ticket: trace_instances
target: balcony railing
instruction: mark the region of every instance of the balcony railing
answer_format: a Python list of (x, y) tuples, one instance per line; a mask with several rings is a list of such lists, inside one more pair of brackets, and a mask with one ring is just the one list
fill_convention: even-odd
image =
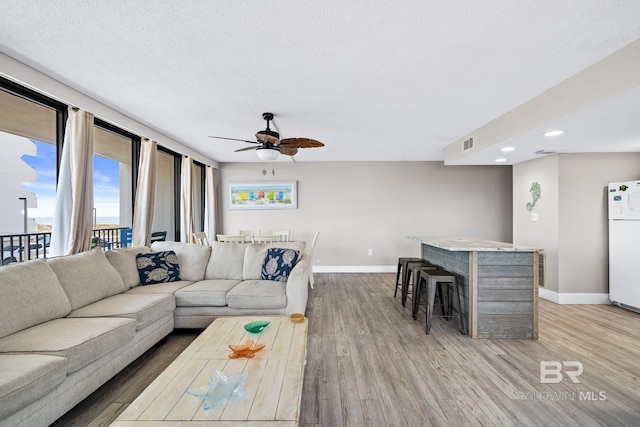
[(49, 246), (51, 234), (50, 232), (45, 232), (41, 233), (32, 233), (8, 235), (0, 235), (0, 246), (2, 249), (2, 266), (14, 262), (21, 262), (37, 258), (46, 258), (46, 254)]
[(130, 241), (124, 243), (121, 241), (122, 231), (130, 228), (126, 227), (117, 227), (115, 228), (105, 228), (93, 229), (92, 247), (100, 247), (105, 250), (109, 250), (127, 246), (130, 245)]
[[(47, 258), (51, 236), (51, 232), (38, 232), (34, 233), (26, 233), (6, 235), (0, 235), (0, 248), (2, 248), (2, 265), (5, 265), (16, 262), (22, 262), (38, 258)], [(115, 228), (102, 228), (93, 230), (92, 248), (99, 247), (106, 251), (124, 246), (121, 242), (121, 231), (127, 227), (117, 227)]]

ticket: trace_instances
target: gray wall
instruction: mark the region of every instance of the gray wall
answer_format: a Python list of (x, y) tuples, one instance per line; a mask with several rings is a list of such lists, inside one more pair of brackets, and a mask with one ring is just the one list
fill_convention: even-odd
[[(360, 270), (377, 271), (395, 265), (399, 256), (421, 256), (419, 244), (405, 238), (410, 235), (453, 236), (466, 236), (511, 242), (512, 238), (512, 168), (507, 166), (444, 166), (442, 162), (324, 162), (320, 163), (222, 163), (218, 172), (219, 210), (219, 233), (236, 234), (239, 229), (290, 229), (292, 239), (310, 242), (316, 230), (320, 232), (313, 263), (317, 271)], [(228, 182), (262, 182), (275, 180), (296, 180), (298, 184), (298, 210), (228, 210)], [(368, 249), (373, 249), (373, 255), (368, 255)], [(267, 176), (260, 172), (267, 169)]]
[(640, 179), (640, 153), (618, 153), (616, 154), (577, 154), (560, 156), (559, 180), (560, 190), (559, 207), (560, 211), (559, 260), (560, 267), (559, 272), (560, 291), (566, 293), (608, 293), (608, 227), (606, 190), (609, 182), (635, 180)]
[[(558, 293), (558, 246), (559, 224), (558, 195), (558, 170), (559, 156), (549, 156), (536, 160), (513, 165), (513, 243), (545, 249), (545, 288)], [(541, 196), (532, 211), (527, 210), (526, 206), (528, 202), (532, 202), (532, 196), (530, 190), (533, 182), (539, 182), (541, 190)], [(531, 221), (531, 213), (538, 213), (538, 222)]]
[[(565, 154), (552, 156), (519, 164), (513, 167), (513, 207), (514, 243), (545, 248), (547, 255), (546, 288), (557, 293), (608, 293), (608, 239), (606, 197), (606, 187), (609, 182), (635, 180), (640, 179), (640, 153), (598, 153), (594, 154)], [(532, 180), (541, 183), (542, 195), (533, 212), (539, 212), (539, 222), (530, 222), (530, 213), (525, 209), (526, 202), (531, 200), (529, 190)]]

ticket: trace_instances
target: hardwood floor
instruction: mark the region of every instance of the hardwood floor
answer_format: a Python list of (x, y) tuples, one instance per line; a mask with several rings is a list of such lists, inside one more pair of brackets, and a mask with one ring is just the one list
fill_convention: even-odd
[[(310, 325), (301, 417), (301, 426), (461, 426), (465, 425), (564, 426), (640, 426), (640, 315), (614, 306), (558, 305), (542, 300), (539, 305), (539, 340), (473, 340), (455, 330), (455, 322), (435, 319), (430, 335), (424, 334), (424, 313), (413, 321), (408, 305), (404, 309), (393, 293), (394, 274), (315, 274), (315, 289), (310, 292), (307, 315)], [(168, 337), (167, 343), (151, 350), (58, 421), (55, 426), (107, 426), (200, 332), (177, 330)], [(544, 362), (580, 362), (584, 368), (574, 384), (568, 375), (577, 365), (567, 365), (561, 383), (541, 383), (540, 364)], [(550, 381), (558, 375), (548, 371), (545, 378)]]

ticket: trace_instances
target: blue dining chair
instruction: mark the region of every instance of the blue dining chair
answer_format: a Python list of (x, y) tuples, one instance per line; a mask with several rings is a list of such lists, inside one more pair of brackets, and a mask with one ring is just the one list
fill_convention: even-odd
[(123, 248), (130, 246), (132, 242), (132, 228), (125, 228), (120, 230), (120, 247)]

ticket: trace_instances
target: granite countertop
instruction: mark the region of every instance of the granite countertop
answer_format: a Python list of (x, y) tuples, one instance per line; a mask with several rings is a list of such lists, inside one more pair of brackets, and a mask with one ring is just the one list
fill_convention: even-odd
[(516, 245), (509, 243), (494, 241), (465, 237), (433, 237), (409, 236), (408, 238), (419, 242), (428, 245), (451, 251), (493, 251), (516, 252), (531, 252), (538, 251), (538, 248), (529, 247), (521, 245)]

